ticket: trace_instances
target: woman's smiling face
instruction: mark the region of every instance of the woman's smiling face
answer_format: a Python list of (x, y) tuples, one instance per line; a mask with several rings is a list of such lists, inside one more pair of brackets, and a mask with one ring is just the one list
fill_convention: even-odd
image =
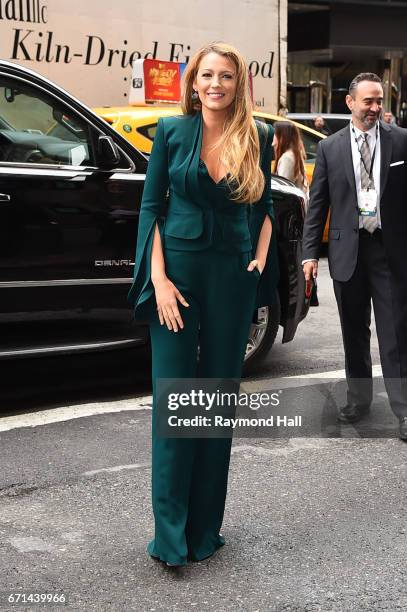
[(197, 73), (193, 85), (194, 89), (198, 92), (199, 98), (203, 108), (213, 111), (219, 110), (223, 111), (229, 107), (233, 102), (236, 94), (237, 84), (237, 79), (236, 68), (233, 62), (227, 57), (211, 52), (203, 57), (199, 65)]

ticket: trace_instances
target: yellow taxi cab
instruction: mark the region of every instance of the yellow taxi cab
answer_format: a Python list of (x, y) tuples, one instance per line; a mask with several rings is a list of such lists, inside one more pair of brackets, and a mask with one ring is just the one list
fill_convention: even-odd
[(139, 150), (148, 155), (151, 153), (152, 146), (155, 135), (157, 123), (160, 117), (179, 115), (183, 113), (180, 106), (176, 105), (169, 107), (157, 106), (137, 106), (107, 107), (93, 108), (93, 111), (101, 117), (130, 142)]
[[(93, 108), (94, 111), (127, 139), (138, 149), (147, 154), (151, 151), (158, 119), (162, 117), (182, 114), (181, 107), (173, 105), (173, 107), (153, 106), (137, 106), (107, 107)], [(309, 127), (293, 122), (299, 128), (306, 152), (306, 169), (309, 182), (311, 182), (315, 160), (317, 144), (325, 136)], [(276, 121), (283, 120), (291, 120), (282, 117), (254, 110), (254, 115), (257, 120), (272, 124)]]
[[(172, 116), (182, 114), (181, 106), (176, 105), (169, 107), (151, 105), (153, 106), (100, 107), (92, 109), (139, 150), (148, 155), (151, 151), (159, 117)], [(303, 141), (306, 153), (305, 167), (309, 184), (311, 184), (315, 161), (318, 142), (326, 136), (311, 128), (291, 120), (287, 118), (255, 110), (253, 114), (256, 119), (272, 125), (276, 121), (289, 121), (298, 127)], [(327, 226), (324, 233), (323, 241), (327, 243)]]
[(304, 146), (306, 154), (305, 167), (308, 180), (308, 183), (311, 184), (313, 172), (315, 164), (317, 145), (320, 140), (326, 137), (317, 131), (287, 118), (258, 111), (254, 111), (254, 117), (258, 120), (265, 122), (272, 125), (277, 121), (288, 121), (295, 124), (299, 130)]

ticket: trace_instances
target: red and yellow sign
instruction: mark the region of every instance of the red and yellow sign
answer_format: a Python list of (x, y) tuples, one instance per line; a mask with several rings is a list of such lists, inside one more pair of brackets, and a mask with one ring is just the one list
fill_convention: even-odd
[(176, 103), (180, 101), (181, 96), (180, 77), (180, 67), (179, 63), (162, 61), (150, 59), (146, 59), (144, 62), (145, 92), (146, 100), (151, 101), (162, 101), (164, 100)]
[(181, 98), (181, 78), (182, 64), (175, 62), (164, 61), (152, 59), (141, 59), (134, 61), (133, 66), (132, 85), (130, 95), (130, 104), (144, 104), (154, 102), (158, 102), (179, 103)]

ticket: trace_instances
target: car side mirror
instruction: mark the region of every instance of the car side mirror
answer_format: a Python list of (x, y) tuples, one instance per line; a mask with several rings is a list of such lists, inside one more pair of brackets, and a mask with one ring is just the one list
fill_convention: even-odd
[(103, 168), (110, 168), (119, 164), (120, 160), (120, 156), (119, 151), (111, 136), (101, 135), (98, 139), (98, 155), (99, 165)]

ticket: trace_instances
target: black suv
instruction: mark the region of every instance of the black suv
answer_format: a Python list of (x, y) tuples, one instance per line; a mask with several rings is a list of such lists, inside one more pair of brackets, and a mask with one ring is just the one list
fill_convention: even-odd
[[(148, 343), (148, 327), (134, 323), (131, 309), (126, 299), (132, 277), (138, 216), (146, 169), (147, 159), (103, 120), (61, 88), (32, 71), (12, 63), (0, 61), (0, 359), (119, 349)], [(299, 242), (303, 224), (303, 200), (300, 192), (289, 182), (276, 177), (273, 182), (280, 260), (280, 282), (274, 307), (259, 309), (248, 340), (246, 362), (251, 369), (268, 352), (274, 341), (279, 325), (284, 326), (283, 343), (293, 339), (299, 321), (306, 315), (308, 308), (300, 262)]]

